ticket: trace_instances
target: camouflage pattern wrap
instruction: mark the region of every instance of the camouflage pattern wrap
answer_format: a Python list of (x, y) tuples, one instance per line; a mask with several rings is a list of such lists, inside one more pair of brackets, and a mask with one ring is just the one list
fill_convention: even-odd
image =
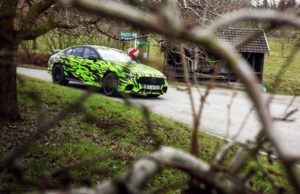
[[(102, 87), (102, 81), (105, 76), (108, 72), (112, 72), (116, 74), (118, 78), (118, 91), (126, 93), (147, 94), (155, 94), (159, 95), (167, 92), (168, 84), (165, 76), (159, 71), (155, 69), (145, 65), (137, 63), (125, 63), (113, 62), (101, 60), (96, 60), (96, 61), (75, 56), (71, 55), (64, 55), (56, 59), (48, 65), (48, 71), (51, 75), (54, 65), (58, 64), (62, 65), (65, 77), (73, 79), (78, 80), (87, 85), (92, 86)], [(147, 85), (159, 87), (159, 89), (149, 89)], [(141, 77), (144, 81), (143, 82), (139, 81)]]

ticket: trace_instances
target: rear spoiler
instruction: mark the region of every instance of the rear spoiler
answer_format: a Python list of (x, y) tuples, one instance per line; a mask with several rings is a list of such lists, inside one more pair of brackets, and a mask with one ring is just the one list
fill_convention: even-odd
[(53, 52), (55, 53), (57, 53), (63, 50), (58, 49), (54, 49)]

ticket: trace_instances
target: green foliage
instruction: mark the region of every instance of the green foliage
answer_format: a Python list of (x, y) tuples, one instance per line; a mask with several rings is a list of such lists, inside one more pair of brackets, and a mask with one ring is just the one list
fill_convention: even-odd
[[(79, 32), (75, 28), (73, 33), (67, 33), (61, 32), (57, 30), (53, 30), (37, 38), (35, 44), (36, 48), (34, 50), (34, 41), (23, 41), (19, 49), (23, 53), (35, 53), (52, 54), (54, 49), (64, 49), (76, 45), (92, 45), (105, 46), (119, 49), (127, 52), (128, 49), (133, 47), (134, 41), (123, 41), (116, 40), (98, 32), (93, 31), (88, 34), (83, 32)], [(150, 59), (147, 65), (163, 71), (163, 67), (164, 55), (160, 49), (160, 44), (153, 39), (149, 38), (150, 43), (149, 48), (149, 57)]]
[[(119, 38), (118, 35), (114, 38), (108, 36), (99, 32), (99, 31), (95, 29), (91, 29), (87, 31), (79, 29), (71, 29), (68, 31), (63, 31), (55, 29), (50, 31), (47, 33), (37, 38), (35, 43), (32, 41), (23, 41), (19, 51), (25, 52), (38, 53), (50, 54), (56, 49), (64, 49), (76, 45), (92, 45), (105, 46), (120, 49), (126, 51), (130, 48), (132, 48), (134, 43), (133, 41), (122, 41), (115, 39), (115, 38)], [(109, 35), (113, 36), (112, 34)]]

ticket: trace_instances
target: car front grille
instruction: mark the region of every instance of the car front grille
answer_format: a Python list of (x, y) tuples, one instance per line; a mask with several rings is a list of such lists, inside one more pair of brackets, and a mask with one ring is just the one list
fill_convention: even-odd
[(164, 78), (147, 77), (146, 77), (141, 77), (137, 80), (138, 82), (139, 83), (143, 85), (163, 85), (165, 81)]

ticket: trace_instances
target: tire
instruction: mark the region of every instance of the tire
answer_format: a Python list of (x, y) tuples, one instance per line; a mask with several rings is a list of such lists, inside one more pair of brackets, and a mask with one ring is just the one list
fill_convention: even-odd
[(106, 74), (103, 80), (103, 86), (102, 86), (104, 93), (108, 96), (118, 96), (118, 79), (116, 75), (117, 74), (115, 74), (111, 72), (107, 73), (109, 74)]
[(52, 79), (53, 83), (62, 85), (66, 85), (68, 84), (68, 80), (66, 80), (64, 74), (62, 66), (59, 64), (60, 65), (55, 65), (52, 70)]
[(149, 94), (146, 96), (153, 98), (157, 98), (161, 95), (157, 94)]

